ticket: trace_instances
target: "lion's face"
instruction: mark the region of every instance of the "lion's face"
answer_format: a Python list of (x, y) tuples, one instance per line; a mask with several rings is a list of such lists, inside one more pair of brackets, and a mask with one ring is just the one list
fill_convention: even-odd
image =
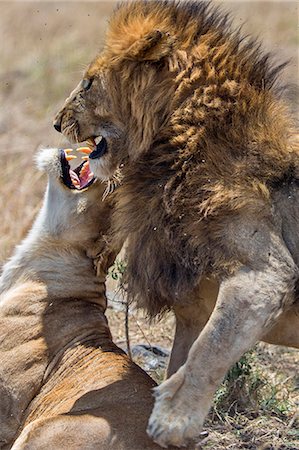
[[(123, 152), (125, 129), (123, 124), (114, 113), (112, 100), (107, 89), (107, 83), (104, 69), (98, 69), (96, 73), (90, 71), (85, 74), (83, 79), (74, 90), (66, 101), (63, 107), (56, 116), (54, 123), (56, 129), (58, 129), (72, 142), (80, 142), (87, 141), (88, 145), (95, 148), (98, 157), (92, 161), (102, 179), (106, 179), (113, 174), (119, 162), (123, 157)], [(113, 153), (110, 151), (113, 147)]]

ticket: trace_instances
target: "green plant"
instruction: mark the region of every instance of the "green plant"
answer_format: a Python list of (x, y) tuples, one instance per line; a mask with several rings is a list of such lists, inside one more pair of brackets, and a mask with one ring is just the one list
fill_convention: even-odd
[(280, 416), (286, 414), (290, 409), (290, 402), (284, 393), (281, 385), (277, 383), (275, 384), (267, 377), (263, 370), (259, 360), (259, 356), (255, 350), (251, 350), (243, 355), (239, 361), (230, 369), (223, 382), (217, 391), (214, 400), (214, 410), (219, 418), (223, 418), (225, 414), (233, 415), (240, 413), (251, 415), (265, 413), (278, 415)]
[(109, 270), (109, 274), (108, 274), (113, 280), (118, 281), (121, 285), (122, 283), (122, 279), (126, 269), (126, 264), (124, 260), (116, 258), (115, 262), (114, 263), (110, 268)]

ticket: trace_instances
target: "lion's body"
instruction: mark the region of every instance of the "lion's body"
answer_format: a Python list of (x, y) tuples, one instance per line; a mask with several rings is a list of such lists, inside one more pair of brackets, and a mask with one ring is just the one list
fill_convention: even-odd
[[(196, 436), (211, 403), (214, 391), (230, 365), (258, 340), (262, 338), (289, 308), (296, 312), (295, 301), (298, 293), (299, 203), (299, 147), (292, 143), (293, 125), (278, 82), (280, 68), (271, 64), (269, 55), (264, 55), (255, 41), (245, 41), (241, 34), (231, 30), (226, 16), (219, 12), (213, 12), (206, 2), (180, 1), (137, 1), (122, 4), (115, 12), (109, 24), (104, 50), (90, 65), (83, 77), (89, 82), (80, 84), (55, 118), (55, 127), (71, 139), (82, 141), (94, 136), (102, 135), (109, 144), (99, 161), (91, 161), (92, 170), (104, 179), (121, 166), (123, 181), (117, 195), (115, 221), (121, 240), (127, 238), (127, 278), (129, 295), (154, 316), (167, 308), (185, 306), (207, 276), (220, 286), (216, 305), (206, 325), (194, 343), (184, 366), (159, 388), (148, 432), (160, 445), (181, 444)], [(296, 330), (295, 345), (299, 344), (299, 336)]]
[[(242, 47), (239, 36), (230, 32), (221, 16), (208, 14), (204, 5), (199, 3), (168, 4), (152, 1), (145, 18), (152, 28), (177, 36), (179, 50), (173, 52), (170, 58), (171, 76), (155, 69), (155, 80), (149, 69), (140, 75), (131, 65), (123, 66), (124, 77), (133, 87), (126, 86), (122, 88), (130, 93), (130, 106), (145, 123), (141, 125), (143, 136), (150, 136), (149, 143), (133, 142), (128, 144), (147, 148), (136, 161), (125, 165), (123, 171), (124, 179), (117, 210), (120, 231), (129, 236), (128, 255), (129, 292), (155, 315), (168, 304), (172, 304), (185, 297), (185, 293), (196, 284), (202, 275), (222, 277), (233, 273), (242, 265), (256, 266), (255, 249), (251, 261), (246, 248), (243, 254), (233, 246), (229, 235), (233, 220), (237, 229), (241, 229), (241, 222), (255, 220), (241, 238), (250, 246), (249, 236), (254, 233), (255, 226), (266, 221), (274, 223), (280, 215), (279, 209), (273, 210), (273, 194), (288, 181), (299, 184), (299, 151), (290, 145), (291, 120), (279, 94), (279, 88), (273, 85), (277, 70), (272, 69), (266, 58), (259, 54), (258, 46), (252, 42)], [(114, 38), (117, 31), (130, 26), (137, 26), (132, 18), (128, 25), (124, 20), (125, 15), (117, 12), (108, 32), (107, 48), (116, 53)], [(146, 86), (142, 94), (145, 99), (160, 95), (159, 100), (141, 104), (138, 83)], [(158, 130), (148, 130), (157, 120), (156, 115), (167, 118)], [(165, 105), (165, 87), (167, 83), (170, 97)], [(135, 10), (142, 16), (142, 4)], [(299, 219), (297, 210), (296, 224)]]
[[(246, 174), (246, 166), (250, 170), (250, 164), (245, 161), (250, 159), (246, 154), (236, 157), (235, 161), (229, 159), (227, 154), (222, 156), (226, 161), (227, 180), (221, 178), (221, 166), (217, 175), (211, 170), (206, 172), (205, 177), (210, 176), (210, 189), (217, 191), (211, 195), (202, 184), (201, 174), (203, 164), (197, 157), (207, 161), (210, 155), (203, 150), (189, 162), (184, 171), (173, 174), (172, 164), (167, 165), (159, 153), (155, 159), (152, 150), (136, 163), (132, 163), (126, 171), (123, 185), (120, 189), (117, 212), (119, 219), (119, 229), (129, 236), (129, 243), (127, 248), (129, 293), (154, 316), (165, 308), (186, 300), (189, 291), (195, 288), (202, 276), (221, 278), (232, 274), (244, 264), (256, 269), (258, 259), (266, 249), (265, 235), (259, 236), (258, 231), (265, 222), (277, 230), (282, 230), (288, 244), (289, 249), (298, 263), (298, 234), (299, 212), (298, 207), (299, 185), (295, 178), (285, 181), (293, 169), (291, 164), (286, 168), (285, 179), (281, 173), (281, 181), (275, 182), (274, 188), (274, 179), (260, 179), (254, 175)], [(229, 177), (229, 172), (234, 173), (233, 165), (243, 165), (244, 173)], [(205, 201), (212, 209), (204, 214), (200, 196), (206, 196)], [(281, 203), (277, 204), (273, 200), (280, 195), (280, 187), (285, 190)], [(210, 159), (216, 158), (216, 165), (219, 158), (213, 154)]]
[[(0, 282), (0, 450), (36, 450), (45, 449), (54, 450), (109, 449), (122, 450), (159, 449), (146, 434), (146, 425), (153, 403), (151, 390), (155, 385), (154, 381), (128, 358), (123, 351), (113, 343), (105, 315), (106, 304), (105, 283), (108, 268), (119, 249), (111, 241), (111, 204), (107, 202), (98, 208), (94, 208), (95, 201), (103, 195), (105, 185), (98, 183), (81, 192), (76, 192), (63, 185), (61, 178), (59, 151), (48, 149), (39, 159), (39, 163), (49, 175), (49, 183), (42, 208), (28, 236), (16, 250), (12, 258), (4, 267)], [(97, 241), (97, 254), (92, 254), (95, 243)], [(98, 263), (95, 271), (93, 256)]]

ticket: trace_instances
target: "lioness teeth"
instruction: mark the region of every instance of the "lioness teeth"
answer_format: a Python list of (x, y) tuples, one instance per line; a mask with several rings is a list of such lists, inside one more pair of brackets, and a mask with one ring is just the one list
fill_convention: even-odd
[(93, 151), (88, 147), (80, 147), (75, 150), (78, 152), (83, 153), (88, 155)]
[(89, 164), (84, 164), (84, 165), (81, 170), (80, 172), (80, 176), (85, 174), (88, 173), (89, 173)]
[(75, 179), (72, 178), (72, 182), (75, 187), (80, 188), (80, 182), (79, 182)]
[(68, 155), (67, 153), (66, 158), (67, 159), (65, 160), (70, 161), (77, 158), (77, 156), (75, 155)]
[(82, 158), (84, 160), (77, 167), (72, 169), (70, 164), (65, 163), (77, 158), (77, 156), (71, 153), (74, 149), (68, 149), (64, 150), (64, 157), (61, 161), (62, 166), (63, 170), (63, 176), (64, 182), (66, 186), (80, 190), (89, 186), (95, 179), (94, 174), (90, 171), (89, 164), (89, 156), (93, 150), (88, 147), (81, 147), (76, 149), (76, 151), (85, 154)]
[(76, 173), (75, 173), (72, 171), (70, 171), (70, 176), (73, 183), (75, 185), (79, 187), (80, 187), (80, 180)]

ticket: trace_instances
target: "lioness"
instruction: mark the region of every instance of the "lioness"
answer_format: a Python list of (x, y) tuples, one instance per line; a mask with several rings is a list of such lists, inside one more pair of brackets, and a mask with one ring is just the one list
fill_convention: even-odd
[[(186, 353), (194, 338), (186, 363), (155, 391), (156, 402), (148, 427), (149, 435), (162, 446), (170, 444), (181, 445), (196, 437), (208, 412), (215, 390), (228, 369), (249, 348), (266, 334), (282, 315), (294, 317), (296, 293), (298, 302), (299, 224), (299, 151), (290, 142), (292, 122), (281, 96), (281, 89), (278, 83), (280, 67), (272, 65), (268, 55), (262, 53), (256, 43), (231, 30), (227, 16), (214, 11), (207, 2), (145, 1), (139, 0), (119, 5), (110, 21), (104, 51), (88, 66), (83, 79), (56, 116), (54, 127), (73, 141), (86, 141), (102, 155), (92, 166), (99, 177), (106, 179), (121, 165), (123, 180), (116, 206), (116, 228), (122, 239), (128, 236), (127, 255), (128, 294), (155, 315), (173, 306), (177, 311), (193, 297), (197, 288), (198, 298), (202, 297), (200, 282), (213, 297), (219, 288), (216, 305), (207, 323), (197, 339), (198, 329), (181, 350)], [(292, 328), (292, 344), (299, 345), (298, 329)], [(289, 323), (298, 327), (298, 318)]]
[[(103, 449), (124, 450), (159, 449), (146, 434), (146, 426), (153, 404), (151, 389), (155, 384), (151, 378), (137, 366), (113, 343), (105, 315), (106, 304), (105, 281), (107, 270), (118, 249), (109, 244), (111, 205), (101, 200), (105, 187), (92, 176), (86, 162), (74, 171), (70, 170), (67, 154), (56, 149), (47, 149), (38, 155), (38, 166), (48, 174), (49, 180), (42, 208), (28, 236), (18, 248), (4, 268), (0, 281), (0, 449), (57, 450), (89, 450)], [(97, 239), (102, 245), (96, 273), (90, 253)]]

